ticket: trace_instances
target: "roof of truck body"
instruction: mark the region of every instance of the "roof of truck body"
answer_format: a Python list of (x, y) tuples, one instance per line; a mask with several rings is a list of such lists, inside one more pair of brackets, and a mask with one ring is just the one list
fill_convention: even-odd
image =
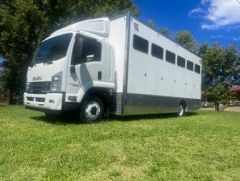
[[(113, 20), (124, 17), (133, 18), (135, 19), (149, 28), (165, 38), (179, 46), (188, 51), (196, 56), (201, 59), (201, 57), (194, 52), (191, 51), (187, 49), (172, 39), (163, 35), (148, 25), (144, 22), (140, 20), (136, 17), (130, 14), (132, 13), (128, 12), (125, 12), (127, 13), (120, 14), (116, 16), (115, 16), (110, 19), (106, 17), (99, 18), (95, 19), (89, 19), (72, 24), (62, 28), (54, 32), (48, 37), (44, 40), (43, 41), (56, 36), (68, 33), (74, 33), (78, 32), (82, 34), (89, 35), (98, 39), (106, 38), (109, 36), (110, 30), (110, 21)], [(84, 27), (80, 26), (85, 24), (85, 27), (87, 23), (91, 23), (92, 22), (101, 22), (105, 23), (105, 27), (101, 27), (104, 29), (101, 32), (94, 29)]]

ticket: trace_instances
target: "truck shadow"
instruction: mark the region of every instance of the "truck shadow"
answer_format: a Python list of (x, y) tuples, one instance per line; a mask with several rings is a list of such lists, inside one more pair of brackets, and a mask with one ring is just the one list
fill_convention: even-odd
[(32, 119), (36, 121), (40, 121), (52, 124), (61, 125), (74, 124), (78, 125), (76, 124), (81, 124), (81, 122), (74, 117), (73, 116), (69, 117), (63, 116), (54, 116), (48, 117), (50, 116), (46, 116), (42, 115), (44, 116), (37, 116), (29, 117)]
[[(106, 118), (105, 118), (99, 122), (93, 124), (97, 124), (103, 122), (119, 121), (122, 122), (133, 121), (150, 120), (148, 121), (155, 120), (163, 120), (175, 118), (178, 118), (178, 115), (175, 113), (166, 113), (164, 114), (143, 115), (125, 116), (113, 116)], [(85, 124), (81, 122), (74, 116), (72, 115), (66, 115), (62, 116), (50, 116), (52, 117), (44, 116), (35, 116), (30, 118), (36, 121), (40, 121), (52, 124), (61, 125), (74, 124), (78, 125), (79, 124)], [(196, 115), (198, 113), (188, 113), (186, 117), (188, 117)], [(180, 120), (180, 117), (179, 118)]]
[[(122, 116), (115, 116), (107, 119), (110, 121), (133, 121), (150, 120), (157, 120), (155, 119), (159, 120), (177, 118), (181, 118), (175, 113), (161, 113), (163, 114), (158, 114), (142, 115), (125, 116), (121, 117)], [(193, 113), (188, 113), (186, 117), (192, 116), (198, 114), (191, 112)]]

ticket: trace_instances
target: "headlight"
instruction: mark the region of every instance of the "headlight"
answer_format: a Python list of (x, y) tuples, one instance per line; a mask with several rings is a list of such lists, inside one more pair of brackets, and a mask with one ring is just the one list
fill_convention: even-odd
[(60, 72), (58, 73), (53, 76), (52, 75), (51, 88), (51, 92), (57, 92), (61, 91), (62, 85), (62, 76), (63, 74), (64, 73)]

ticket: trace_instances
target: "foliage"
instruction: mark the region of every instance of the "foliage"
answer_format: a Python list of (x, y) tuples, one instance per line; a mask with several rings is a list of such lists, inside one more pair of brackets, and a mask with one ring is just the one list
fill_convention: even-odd
[(169, 37), (169, 29), (165, 27), (164, 27), (162, 28), (161, 28), (159, 32), (166, 37)]
[(197, 45), (196, 41), (193, 36), (191, 32), (189, 31), (178, 31), (175, 36), (175, 41), (187, 49), (195, 53), (197, 52)]
[(236, 66), (237, 70), (234, 74), (232, 78), (232, 85), (240, 85), (240, 55), (238, 55), (238, 60)]
[(152, 28), (152, 29), (157, 30), (157, 25), (152, 21), (154, 20), (148, 19), (147, 21), (147, 25)]
[(37, 8), (31, 0), (14, 0), (0, 5), (0, 30), (1, 28), (0, 37), (0, 54), (4, 55), (6, 59), (3, 65), (5, 68), (5, 73), (3, 76), (3, 80), (5, 80), (5, 85), (10, 88), (13, 94), (20, 94), (14, 102), (17, 102), (17, 100), (21, 99), (22, 91), (24, 87), (24, 83), (26, 72), (27, 67), (31, 59), (32, 53), (37, 44), (40, 35), (46, 25), (46, 21), (43, 17), (43, 13)]
[(2, 102), (3, 88), (4, 88), (3, 83), (2, 76), (3, 72), (2, 65), (0, 62), (0, 102)]
[(117, 120), (105, 121), (92, 125), (86, 125), (76, 124), (74, 121), (57, 118), (53, 119), (47, 119), (42, 113), (25, 110), (23, 107), (15, 106), (0, 107), (0, 141), (1, 145), (0, 154), (0, 180), (105, 180), (134, 180), (138, 181), (157, 180), (236, 180), (240, 179), (240, 154), (239, 150), (240, 130), (240, 113), (220, 112), (221, 113), (209, 112), (200, 112), (191, 116), (180, 118), (169, 114), (165, 115), (133, 117), (129, 118), (118, 118)]
[(214, 102), (216, 107), (216, 110), (219, 110), (219, 105), (220, 103), (225, 104), (231, 99), (232, 95), (230, 91), (229, 90), (231, 86), (232, 79), (234, 74), (239, 71), (236, 66), (236, 63), (238, 59), (238, 55), (236, 47), (234, 46), (233, 45), (227, 48), (222, 48), (221, 46), (217, 45), (212, 46), (212, 47), (207, 44), (205, 44), (200, 47), (200, 56), (202, 57), (203, 65), (204, 78), (203, 79), (203, 89), (205, 93), (208, 102)]
[(66, 25), (83, 19), (102, 16), (112, 16), (125, 11), (129, 10), (136, 15), (138, 14), (138, 10), (133, 3), (132, 0), (114, 0), (110, 1), (92, 0), (75, 0), (71, 1), (57, 0), (9, 0), (11, 1), (1, 0), (0, 3), (0, 55), (3, 55), (6, 60), (4, 63), (5, 71), (3, 78), (6, 86), (11, 89), (12, 97), (11, 103), (21, 102), (22, 98), (22, 94), (25, 86), (26, 72), (28, 65), (30, 64), (33, 52), (41, 40), (51, 32)]

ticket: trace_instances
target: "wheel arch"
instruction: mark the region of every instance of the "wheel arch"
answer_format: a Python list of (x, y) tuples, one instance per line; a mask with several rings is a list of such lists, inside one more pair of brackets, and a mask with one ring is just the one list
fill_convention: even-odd
[(181, 105), (185, 108), (187, 108), (188, 105), (186, 100), (182, 99), (179, 101), (178, 107), (179, 106)]
[(112, 89), (108, 88), (98, 88), (95, 87), (88, 89), (84, 96), (81, 102), (84, 102), (87, 98), (91, 97), (95, 97), (93, 96), (100, 98), (104, 105), (104, 110), (105, 114), (110, 108), (111, 100)]

